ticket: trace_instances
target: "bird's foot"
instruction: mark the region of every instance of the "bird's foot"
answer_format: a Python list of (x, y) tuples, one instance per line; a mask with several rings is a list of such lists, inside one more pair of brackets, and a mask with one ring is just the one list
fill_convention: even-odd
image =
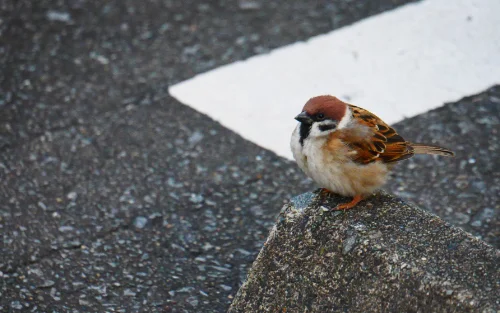
[(350, 201), (350, 202), (337, 205), (336, 207), (331, 210), (335, 211), (344, 210), (348, 210), (356, 206), (359, 202), (363, 200), (363, 198), (361, 195), (357, 195), (353, 197), (352, 201)]

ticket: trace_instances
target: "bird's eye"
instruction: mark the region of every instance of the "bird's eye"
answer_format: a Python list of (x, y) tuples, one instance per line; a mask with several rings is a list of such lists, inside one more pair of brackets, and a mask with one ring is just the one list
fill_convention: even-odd
[(318, 115), (317, 113), (317, 117), (319, 120), (323, 120), (325, 117), (325, 115), (323, 113), (319, 113)]

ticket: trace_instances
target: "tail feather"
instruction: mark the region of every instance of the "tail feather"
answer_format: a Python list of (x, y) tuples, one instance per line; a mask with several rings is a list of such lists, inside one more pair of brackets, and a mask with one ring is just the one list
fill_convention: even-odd
[(448, 156), (452, 157), (456, 154), (450, 150), (441, 147), (423, 144), (416, 143), (412, 143), (410, 144), (413, 149), (413, 153), (416, 154), (431, 154), (435, 155)]

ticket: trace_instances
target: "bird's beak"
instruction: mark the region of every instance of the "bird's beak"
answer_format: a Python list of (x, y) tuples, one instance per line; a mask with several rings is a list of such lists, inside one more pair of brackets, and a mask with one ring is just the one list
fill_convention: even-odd
[(304, 111), (298, 115), (294, 118), (298, 121), (302, 123), (311, 124), (313, 123), (313, 121), (309, 115)]

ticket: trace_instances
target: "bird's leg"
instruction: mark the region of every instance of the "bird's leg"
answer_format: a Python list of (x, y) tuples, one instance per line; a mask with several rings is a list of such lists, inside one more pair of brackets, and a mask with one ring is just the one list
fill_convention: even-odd
[(352, 208), (356, 206), (359, 202), (363, 200), (363, 198), (361, 195), (357, 195), (353, 197), (352, 201), (350, 201), (350, 202), (337, 205), (333, 210), (335, 211), (342, 210), (347, 210)]

